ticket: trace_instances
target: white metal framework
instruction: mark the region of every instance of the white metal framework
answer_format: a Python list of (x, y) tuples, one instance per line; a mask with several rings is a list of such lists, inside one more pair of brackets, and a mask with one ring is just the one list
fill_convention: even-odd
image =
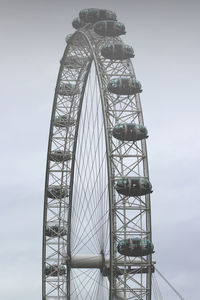
[[(139, 94), (126, 96), (110, 93), (107, 88), (109, 80), (118, 77), (130, 77), (135, 78), (133, 67), (130, 59), (116, 61), (103, 58), (100, 52), (101, 46), (111, 41), (123, 41), (118, 37), (102, 37), (98, 35), (88, 26), (75, 32), (69, 40), (63, 56), (57, 82), (52, 114), (48, 150), (45, 193), (43, 239), (43, 300), (96, 299), (151, 299), (151, 282), (152, 264), (151, 255), (140, 257), (132, 257), (120, 255), (117, 250), (117, 245), (120, 240), (131, 237), (147, 238), (151, 241), (150, 195), (133, 197), (119, 195), (114, 188), (115, 181), (120, 178), (141, 176), (149, 178), (146, 144), (145, 140), (134, 142), (119, 141), (112, 136), (112, 128), (119, 123), (133, 123), (143, 124), (142, 111)], [(62, 153), (63, 159), (52, 160), (52, 154), (56, 151)], [(47, 235), (47, 228), (59, 228), (53, 234)], [(64, 158), (64, 154), (68, 154), (71, 159)]]

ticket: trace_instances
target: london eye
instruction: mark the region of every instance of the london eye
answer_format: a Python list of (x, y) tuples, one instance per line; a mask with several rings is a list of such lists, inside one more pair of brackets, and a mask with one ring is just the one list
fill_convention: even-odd
[(74, 19), (72, 23), (76, 31), (66, 39), (67, 44), (62, 58), (56, 86), (52, 112), (47, 159), (43, 227), (43, 300), (95, 299), (99, 300), (114, 299), (151, 299), (151, 278), (154, 271), (154, 265), (152, 261), (153, 246), (152, 241), (150, 195), (153, 189), (149, 180), (148, 161), (146, 143), (148, 133), (144, 123), (140, 97), (142, 87), (135, 74), (132, 62), (134, 55), (133, 48), (122, 41), (121, 36), (125, 34), (125, 26), (118, 21), (115, 13), (104, 9), (85, 9), (80, 11), (79, 17)]

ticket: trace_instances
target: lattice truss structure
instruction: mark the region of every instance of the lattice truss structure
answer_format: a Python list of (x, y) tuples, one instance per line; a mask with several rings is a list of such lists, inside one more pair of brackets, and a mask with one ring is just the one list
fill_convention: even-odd
[[(151, 276), (152, 266), (151, 255), (139, 257), (133, 257), (120, 255), (117, 250), (117, 245), (120, 240), (132, 237), (146, 238), (151, 239), (150, 195), (132, 197), (120, 195), (114, 187), (117, 179), (132, 177), (149, 177), (146, 144), (145, 140), (135, 142), (118, 140), (112, 136), (113, 127), (117, 124), (124, 123), (132, 123), (143, 124), (143, 118), (139, 95), (117, 95), (108, 91), (107, 85), (111, 79), (121, 77), (135, 78), (133, 67), (130, 59), (116, 61), (103, 58), (100, 52), (102, 45), (111, 42), (122, 42), (119, 37), (100, 37), (90, 28), (85, 28), (75, 32), (69, 40), (63, 56), (57, 82), (52, 114), (49, 141), (46, 178), (44, 220), (43, 247), (43, 300), (70, 299), (151, 299)], [(52, 153), (59, 152), (66, 154), (65, 159), (52, 160)], [(55, 228), (55, 234), (47, 235), (47, 228)], [(81, 261), (81, 254), (85, 255), (85, 260)], [(91, 267), (92, 256), (95, 267)], [(95, 172), (95, 159), (98, 161)]]

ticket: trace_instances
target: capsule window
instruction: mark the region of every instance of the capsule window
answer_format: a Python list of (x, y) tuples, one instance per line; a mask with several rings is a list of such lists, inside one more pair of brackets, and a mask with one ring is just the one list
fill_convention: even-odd
[(125, 246), (129, 246), (130, 242), (130, 240), (125, 240), (124, 244)]
[(120, 23), (115, 23), (116, 27), (117, 28), (121, 29), (122, 27)]
[(147, 245), (147, 241), (148, 240), (144, 239), (142, 241), (143, 246), (146, 247)]
[(123, 187), (125, 182), (127, 181), (119, 180), (117, 183), (117, 184), (119, 187)]
[(145, 127), (143, 125), (139, 125), (140, 130), (143, 132), (145, 131)]
[(143, 187), (148, 187), (148, 183), (145, 179), (141, 179), (141, 183)]
[(104, 28), (105, 27), (103, 22), (102, 21), (99, 25), (99, 30), (103, 30)]
[(121, 241), (119, 244), (120, 247), (127, 246), (129, 246), (130, 242), (129, 239), (128, 239)]
[(125, 126), (121, 124), (120, 125), (116, 125), (115, 128), (115, 132), (117, 133), (121, 133), (123, 130)]

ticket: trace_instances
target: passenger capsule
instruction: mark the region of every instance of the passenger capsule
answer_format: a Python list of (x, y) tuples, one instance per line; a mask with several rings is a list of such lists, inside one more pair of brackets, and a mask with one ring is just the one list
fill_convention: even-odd
[(101, 36), (118, 36), (126, 33), (125, 28), (125, 26), (121, 23), (117, 21), (98, 21), (94, 26), (94, 31)]
[[(68, 34), (65, 39), (66, 43), (68, 44), (69, 43), (71, 38), (72, 38), (74, 34)], [(80, 47), (80, 42), (76, 39), (74, 40), (73, 38), (73, 46)]]
[(143, 239), (139, 238), (129, 238), (127, 239), (121, 240), (118, 244), (117, 249), (120, 254), (127, 256), (132, 256), (136, 257), (141, 256), (145, 256), (154, 253), (154, 247), (152, 243), (148, 239), (144, 238)]
[(115, 13), (109, 10), (103, 9), (90, 8), (88, 9), (84, 9), (80, 11), (79, 16), (82, 21), (86, 23), (90, 23), (93, 24), (97, 22), (97, 21), (104, 20), (112, 20), (116, 21), (117, 17)]
[(66, 229), (62, 226), (56, 225), (52, 226), (46, 226), (45, 232), (46, 236), (53, 237), (61, 236), (65, 236), (67, 233)]
[(46, 265), (45, 270), (45, 274), (48, 276), (54, 277), (61, 276), (66, 274), (66, 266), (62, 265), (58, 265), (54, 264), (52, 265)]
[(61, 127), (61, 128), (63, 127), (74, 126), (76, 122), (74, 119), (67, 115), (63, 115), (59, 116), (56, 116), (54, 120), (54, 125), (57, 127)]
[(148, 179), (143, 177), (128, 177), (130, 178), (125, 178), (117, 180), (114, 186), (114, 187), (118, 193), (123, 195), (130, 196), (140, 196), (152, 193), (152, 186)]
[(64, 198), (68, 196), (68, 192), (67, 188), (62, 187), (58, 186), (50, 186), (49, 188), (48, 186), (47, 195), (48, 197), (53, 199), (57, 199)]
[(65, 38), (65, 42), (68, 43), (68, 41), (69, 41), (73, 34), (68, 34)]
[(131, 95), (136, 94), (142, 92), (141, 86), (140, 82), (136, 80), (133, 78), (128, 78), (118, 77), (120, 78), (115, 78), (110, 80), (107, 86), (109, 92), (120, 95)]
[(71, 152), (69, 151), (53, 150), (55, 151), (51, 151), (50, 156), (50, 160), (56, 162), (60, 162), (67, 161), (71, 159)]
[(76, 86), (68, 83), (64, 84), (62, 84), (59, 89), (59, 95), (66, 96), (72, 96), (80, 93), (78, 89), (75, 87)]
[(124, 141), (132, 141), (134, 142), (140, 140), (145, 139), (148, 137), (148, 133), (147, 129), (143, 125), (132, 123), (125, 123), (123, 124), (118, 124), (114, 126), (112, 133), (113, 137), (114, 137), (119, 140)]
[[(71, 56), (68, 56), (64, 61), (65, 68), (66, 67), (70, 69), (76, 69), (81, 68), (87, 63), (88, 59), (88, 57)], [(61, 61), (62, 63), (62, 60)]]
[(81, 18), (78, 17), (76, 18), (74, 18), (72, 22), (72, 26), (76, 29), (78, 29), (84, 26), (85, 24), (86, 23), (79, 19)]
[(105, 45), (101, 48), (101, 55), (105, 58), (113, 60), (121, 60), (128, 59), (132, 57), (134, 57), (134, 52), (132, 47), (128, 45), (126, 45), (122, 43), (116, 43), (112, 42), (114, 43), (109, 43)]

